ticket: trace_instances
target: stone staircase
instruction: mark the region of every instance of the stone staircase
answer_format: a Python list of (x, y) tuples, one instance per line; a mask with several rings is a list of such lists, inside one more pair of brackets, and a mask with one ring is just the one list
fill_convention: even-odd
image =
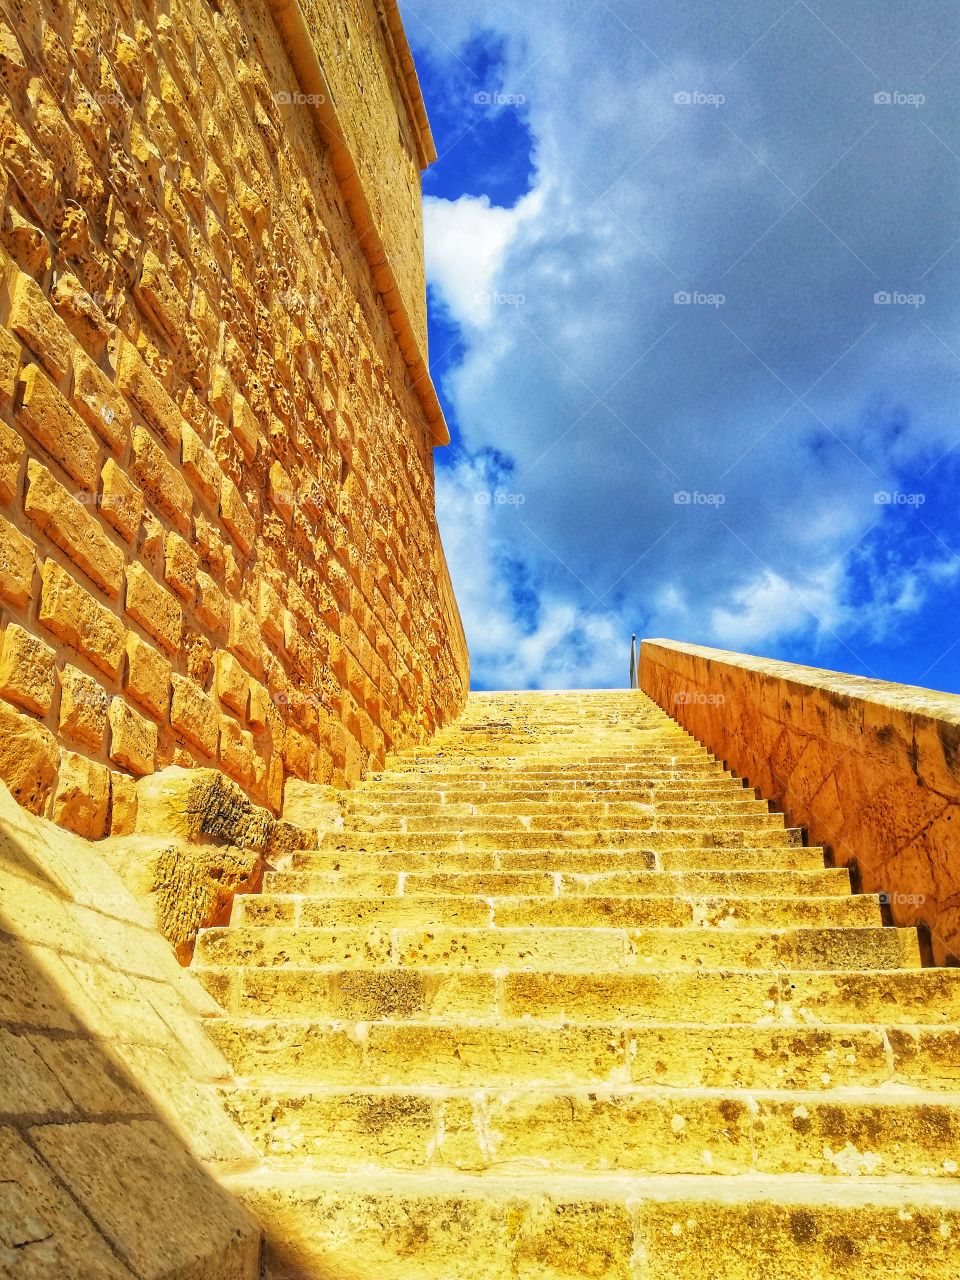
[(848, 872), (833, 867), (641, 693), (475, 694), (459, 723), (348, 795), (343, 826), (268, 875), (263, 895), (237, 898), (231, 926), (202, 933), (194, 962), (226, 1012), (212, 1027), (238, 1078), (227, 1103), (263, 1155), (264, 1166), (234, 1183), (268, 1230), (267, 1277), (321, 1280), (561, 1280), (833, 1280), (838, 1277), (957, 1279), (960, 1271), (960, 971), (922, 968), (916, 932), (883, 927), (877, 898), (852, 895)]

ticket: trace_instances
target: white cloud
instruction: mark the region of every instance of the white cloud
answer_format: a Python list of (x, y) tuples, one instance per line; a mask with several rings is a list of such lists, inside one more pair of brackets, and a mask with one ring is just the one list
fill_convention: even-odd
[(536, 216), (541, 203), (539, 194), (533, 193), (511, 209), (492, 205), (488, 197), (463, 196), (453, 201), (428, 197), (424, 202), (427, 274), (431, 286), (453, 321), (468, 329), (489, 326), (501, 305), (516, 305), (516, 300), (500, 279), (506, 253), (523, 223)]

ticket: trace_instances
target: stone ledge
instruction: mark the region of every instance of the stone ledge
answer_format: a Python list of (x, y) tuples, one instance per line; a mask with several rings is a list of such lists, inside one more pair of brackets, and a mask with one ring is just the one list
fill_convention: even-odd
[(661, 639), (651, 639), (641, 645), (640, 688), (730, 768), (784, 810), (791, 825), (806, 826), (812, 842), (829, 846), (837, 864), (856, 868), (865, 891), (887, 893), (892, 921), (901, 925), (925, 925), (930, 929), (934, 961), (941, 963), (960, 954), (960, 859), (957, 854), (960, 825), (960, 696)]

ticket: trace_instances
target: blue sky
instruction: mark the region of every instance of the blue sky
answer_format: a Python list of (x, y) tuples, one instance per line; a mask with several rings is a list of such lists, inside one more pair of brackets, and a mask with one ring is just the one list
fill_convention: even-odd
[(432, 367), (455, 443), (437, 454), (438, 514), (472, 653), (475, 688), (623, 685), (630, 633), (679, 639), (960, 692), (960, 518), (956, 509), (960, 463), (960, 21), (954, 0), (734, 0), (716, 1), (537, 0), (400, 0), (441, 158), (424, 179)]

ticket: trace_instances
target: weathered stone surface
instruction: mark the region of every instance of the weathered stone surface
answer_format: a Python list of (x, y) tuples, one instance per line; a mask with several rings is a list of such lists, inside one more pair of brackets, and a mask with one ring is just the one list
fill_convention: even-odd
[[(149, 925), (149, 918), (94, 845), (25, 812), (0, 784), (0, 1017), (0, 1104), (4, 1117), (0, 1144), (0, 1274), (24, 1280), (45, 1280), (55, 1276), (115, 1280), (177, 1275), (205, 1280), (257, 1280), (260, 1231), (209, 1171), (215, 1166), (238, 1168), (252, 1163), (253, 1151), (229, 1118), (212, 1083), (228, 1069), (199, 1022), (216, 1009), (195, 982), (178, 968), (172, 950)], [(70, 756), (66, 769), (79, 769), (72, 792), (62, 771), (58, 794), (62, 820), (94, 819), (91, 799), (102, 805), (99, 789), (88, 785), (91, 762)], [(159, 1194), (175, 1217), (156, 1213)]]
[(10, 290), (10, 306), (9, 327), (17, 334), (36, 356), (52, 379), (58, 383), (63, 382), (71, 368), (71, 339), (67, 329), (36, 282), (23, 272), (16, 272)]
[(19, 419), (36, 440), (85, 491), (95, 491), (99, 472), (99, 447), (96, 438), (58, 390), (35, 365), (28, 365), (21, 371), (19, 389)]
[(10, 523), (0, 516), (0, 596), (10, 604), (23, 608), (32, 598), (36, 559), (35, 546)]
[(217, 753), (218, 731), (216, 708), (211, 699), (190, 679), (174, 674), (172, 678), (173, 689), (170, 716), (171, 726), (207, 756), (216, 758)]
[(29, 716), (20, 713), (0, 701), (0, 777), (16, 801), (32, 813), (40, 814), (44, 812), (56, 781), (59, 762), (59, 752), (56, 740), (49, 730)]
[(138, 623), (170, 654), (178, 653), (182, 637), (183, 619), (182, 608), (173, 595), (160, 585), (144, 566), (136, 562), (127, 566), (125, 608), (132, 619)]
[(106, 832), (110, 798), (110, 774), (107, 768), (73, 752), (61, 752), (58, 779), (51, 816), (57, 824), (89, 839), (100, 840)]
[(138, 776), (149, 774), (155, 769), (158, 740), (158, 730), (156, 725), (138, 713), (119, 697), (114, 697), (111, 701), (108, 714), (110, 729), (110, 760)]
[(93, 664), (112, 678), (118, 677), (124, 653), (126, 630), (119, 618), (95, 599), (52, 559), (47, 559), (43, 565), (41, 598), (38, 619), (42, 625), (65, 644), (88, 657)]
[(396, 1276), (667, 1278), (834, 1280), (862, 1263), (885, 1280), (951, 1276), (960, 1257), (955, 1048), (960, 1007), (960, 973), (921, 967), (916, 931), (882, 929), (879, 901), (850, 893), (850, 882), (640, 691), (473, 695), (460, 722), (346, 794), (288, 781), (285, 813), (317, 828), (318, 848), (294, 852), (265, 877), (263, 894), (237, 897), (228, 926), (200, 931), (194, 961), (228, 1011), (214, 1034), (242, 1082), (224, 1087), (229, 1107), (265, 1159), (263, 1172), (236, 1180), (265, 1225), (267, 1273), (309, 1275), (329, 1269)]
[[(0, 119), (0, 293), (0, 599), (11, 621), (55, 649), (58, 669), (96, 667), (108, 698), (124, 697), (155, 721), (156, 741), (116, 748), (138, 765), (216, 761), (259, 803), (279, 812), (286, 776), (346, 785), (382, 763), (387, 745), (414, 746), (456, 715), (467, 693), (467, 653), (434, 518), (433, 445), (446, 434), (426, 367), (419, 173), (432, 151), (399, 19), (389, 6), (389, 24), (315, 5), (304, 16), (338, 82), (338, 105), (288, 102), (308, 56), (268, 8), (230, 20), (210, 10), (132, 13), (110, 0), (93, 14), (74, 0), (42, 0), (32, 25), (0, 27), (0, 62), (8, 97)], [(162, 699), (127, 681), (126, 631), (149, 638), (183, 680), (171, 720)], [(102, 724), (83, 718), (69, 694), (45, 713), (68, 750), (114, 766)], [(215, 685), (216, 652), (229, 653), (238, 669)]]
[(56, 652), (37, 637), (29, 633), (15, 623), (10, 623), (4, 632), (0, 657), (0, 695), (29, 711), (45, 716), (50, 710), (57, 680)]
[(132, 417), (126, 401), (119, 395), (108, 377), (85, 353), (77, 351), (74, 355), (74, 378), (72, 400), (79, 414), (85, 421), (117, 455), (122, 453), (129, 439), (132, 426)]
[(103, 743), (107, 725), (108, 695), (101, 685), (93, 678), (67, 663), (60, 674), (61, 696), (60, 700), (59, 727), (61, 735), (69, 741), (84, 744), (98, 752)]
[(923, 923), (931, 928), (936, 959), (960, 954), (960, 915), (955, 908), (960, 879), (951, 869), (955, 825), (960, 816), (960, 697), (667, 641), (644, 641), (641, 653), (641, 687), (709, 749), (783, 808), (793, 823), (807, 827), (812, 839), (829, 847), (839, 865), (856, 865), (865, 891), (887, 893), (893, 920), (904, 925)]
[(124, 556), (105, 532), (100, 522), (85, 506), (70, 495), (39, 462), (30, 459), (27, 470), (27, 488), (24, 511), (37, 527), (48, 535), (93, 582), (114, 599), (118, 594), (123, 580)]
[(159, 720), (165, 720), (170, 706), (171, 664), (164, 656), (132, 631), (127, 638), (126, 690), (132, 698)]
[(274, 844), (274, 831), (280, 826), (267, 810), (255, 806), (238, 786), (213, 769), (190, 770), (172, 767), (138, 783), (138, 832), (171, 835), (192, 843), (207, 840), (262, 852)]
[(128, 542), (132, 541), (140, 527), (145, 505), (142, 492), (112, 459), (108, 459), (103, 468), (101, 479), (100, 509), (105, 520)]

